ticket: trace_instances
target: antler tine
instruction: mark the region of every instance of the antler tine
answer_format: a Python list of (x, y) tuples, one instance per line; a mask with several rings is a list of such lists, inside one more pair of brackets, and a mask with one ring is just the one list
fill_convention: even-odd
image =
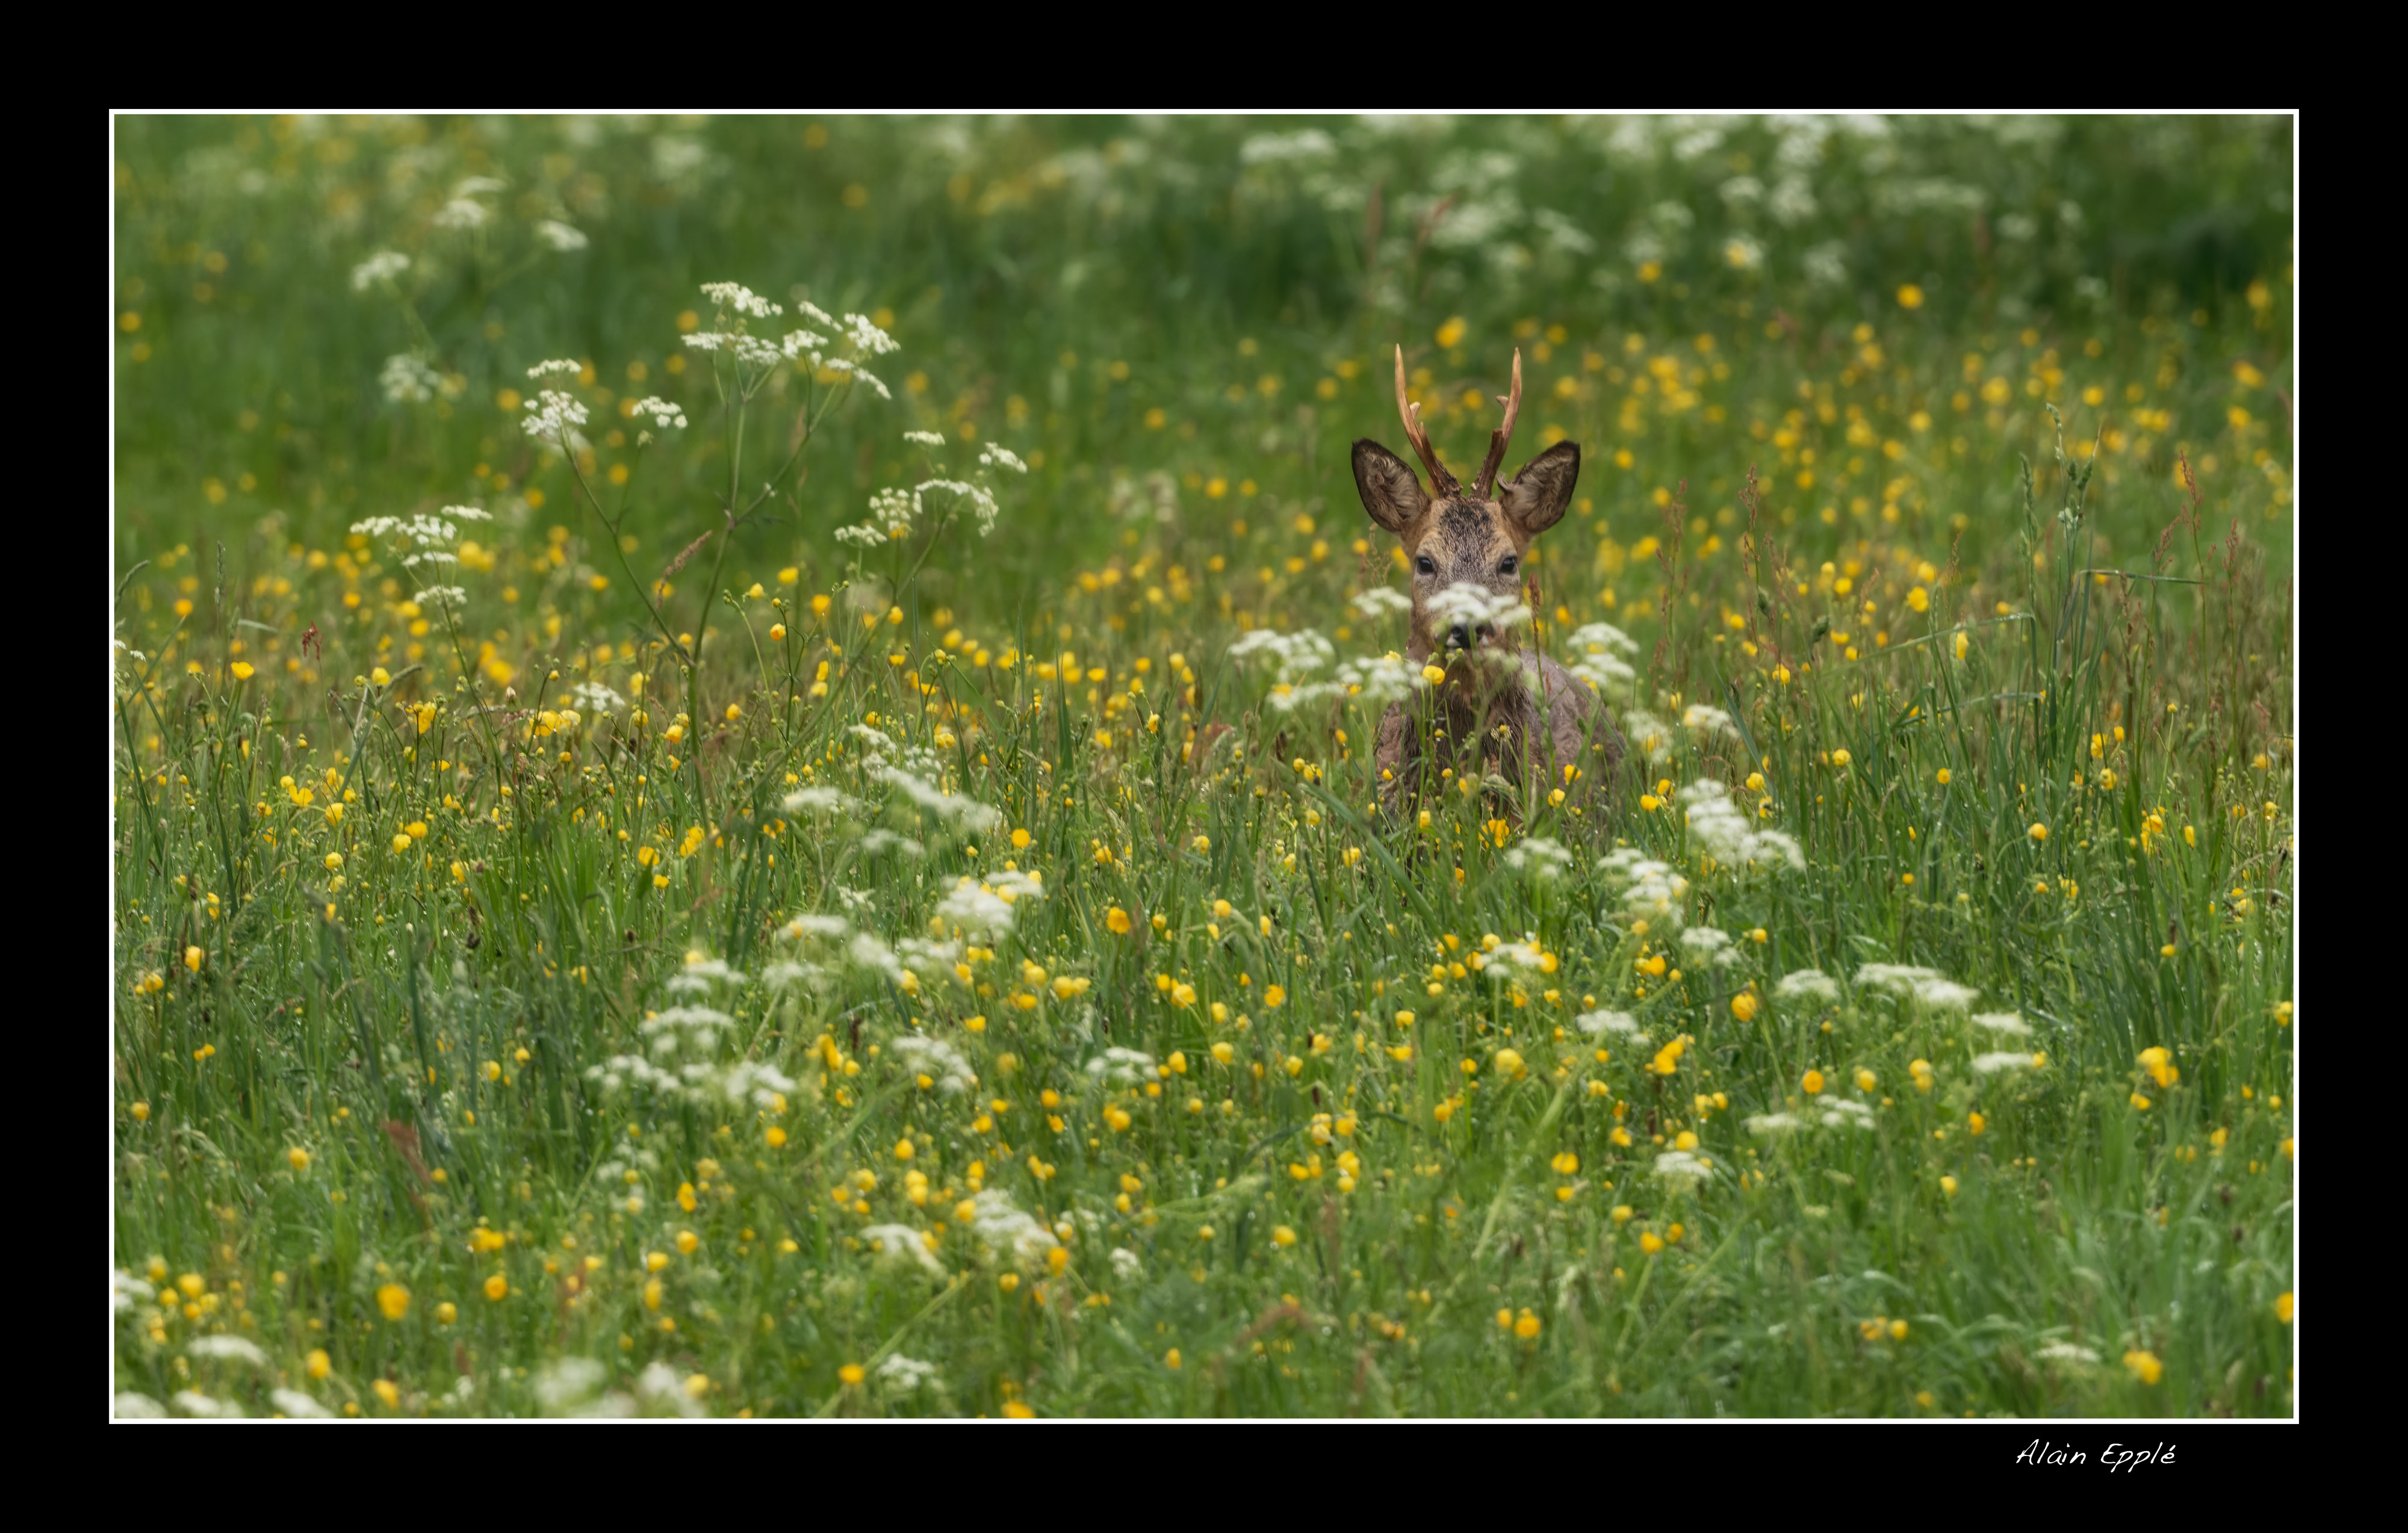
[(1455, 494), (1459, 489), (1459, 483), (1442, 464), (1419, 419), (1419, 405), (1408, 404), (1405, 369), (1400, 346), (1396, 349), (1395, 377), (1397, 403), (1408, 439), (1433, 480), (1434, 494), (1440, 498)]
[(1476, 495), (1484, 500), (1489, 497), (1517, 420), (1522, 392), (1521, 365), (1518, 347), (1513, 354), (1510, 396), (1497, 396), (1505, 409), (1501, 424), (1493, 431), (1491, 442), (1476, 483)]

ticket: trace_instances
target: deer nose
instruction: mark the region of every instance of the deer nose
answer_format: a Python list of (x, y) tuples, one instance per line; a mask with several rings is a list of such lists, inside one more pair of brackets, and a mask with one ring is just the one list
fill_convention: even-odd
[(1473, 645), (1475, 637), (1469, 624), (1466, 623), (1457, 623), (1451, 627), (1448, 634), (1448, 641), (1452, 647), (1461, 650), (1468, 650)]

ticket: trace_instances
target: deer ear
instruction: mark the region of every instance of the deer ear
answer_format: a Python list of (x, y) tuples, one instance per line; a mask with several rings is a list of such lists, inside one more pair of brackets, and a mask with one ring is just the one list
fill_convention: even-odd
[(1570, 440), (1557, 443), (1523, 466), (1501, 489), (1499, 498), (1506, 516), (1528, 537), (1554, 526), (1567, 511), (1579, 471), (1579, 448)]
[(1357, 488), (1367, 512), (1375, 523), (1399, 536), (1423, 516), (1430, 503), (1413, 471), (1400, 459), (1369, 438), (1357, 439), (1353, 445), (1353, 466)]

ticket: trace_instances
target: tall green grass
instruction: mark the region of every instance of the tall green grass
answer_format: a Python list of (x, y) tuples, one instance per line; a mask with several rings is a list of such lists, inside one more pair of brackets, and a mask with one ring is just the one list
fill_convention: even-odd
[[(1812, 130), (1776, 123), (121, 122), (118, 566), (116, 1102), (120, 1388), (192, 1411), (892, 1413), (2286, 1413), (2290, 1404), (2288, 179), (2283, 123), (2091, 122)], [(1536, 545), (1534, 640), (1574, 661), (1627, 630), (1635, 677), (1604, 694), (1631, 747), (1613, 801), (1592, 813), (1450, 782), (1422, 825), (1379, 814), (1369, 700), (1283, 709), (1241, 632), (1317, 630), (1347, 658), (1402, 647), (1347, 598), (1398, 573), (1346, 480), (1347, 441), (1398, 437), (1384, 359), (1400, 341), (1443, 451), (1469, 451), (1516, 346), (1531, 378), (1514, 464), (1564, 435), (1584, 450), (1575, 513)], [(894, 394), (781, 367), (737, 410), (702, 282), (734, 278), (783, 304), (872, 316), (902, 350), (861, 361)], [(873, 491), (941, 477), (992, 488), (996, 530), (941, 491), (904, 538), (845, 543)], [(478, 507), (448, 570), (356, 522)], [(592, 411), (565, 456), (518, 425), (545, 385)], [(1800, 848), (1736, 858), (1706, 799)], [(683, 430), (622, 411), (653, 394), (683, 407)], [(1915, 966), (1978, 996), (1878, 975)]]

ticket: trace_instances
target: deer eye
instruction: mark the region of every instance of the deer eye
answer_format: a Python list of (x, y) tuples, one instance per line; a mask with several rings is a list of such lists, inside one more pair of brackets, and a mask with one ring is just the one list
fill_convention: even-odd
[(1426, 555), (1416, 557), (1416, 571), (1423, 575), (1433, 575), (1437, 572), (1434, 561)]
[(1498, 568), (1498, 572), (1503, 575), (1511, 575), (1516, 572), (1518, 566), (1517, 558), (1510, 556), (1503, 560)]

